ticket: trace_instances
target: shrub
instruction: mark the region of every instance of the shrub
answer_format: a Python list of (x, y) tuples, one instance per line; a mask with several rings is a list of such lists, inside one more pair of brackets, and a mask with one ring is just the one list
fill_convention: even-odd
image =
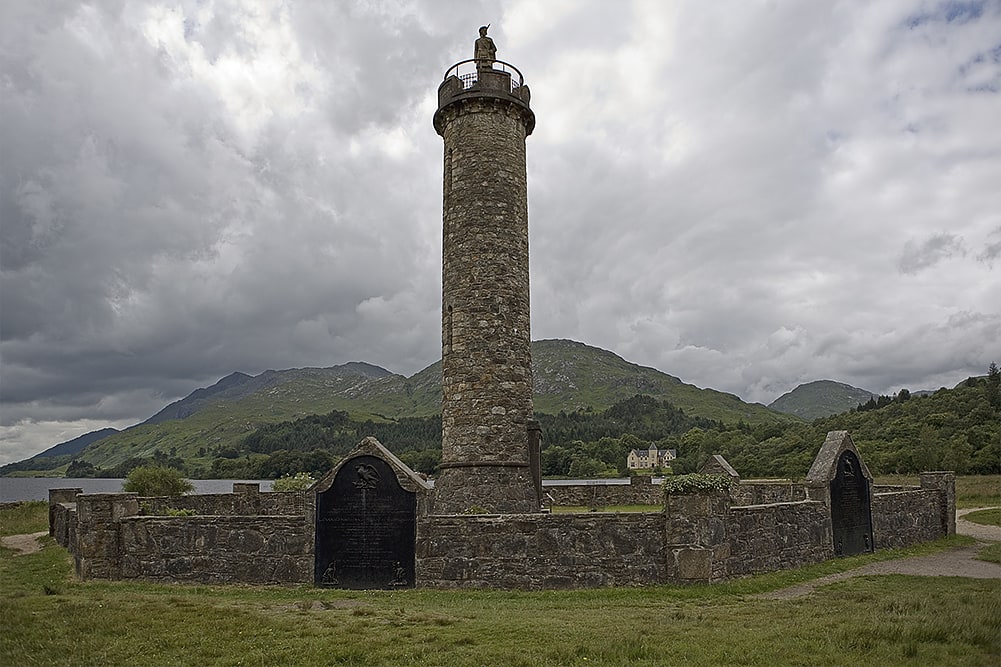
[(666, 478), (663, 485), (665, 495), (705, 494), (712, 493), (728, 493), (733, 482), (729, 476), (717, 474), (710, 474), (692, 473), (689, 474)]
[(272, 490), (276, 492), (287, 492), (304, 491), (311, 487), (316, 481), (308, 472), (300, 472), (292, 476), (286, 475), (281, 477), (273, 481)]
[(193, 490), (193, 486), (190, 481), (182, 477), (181, 472), (173, 468), (154, 466), (139, 466), (129, 472), (123, 484), (123, 491), (136, 493), (142, 496), (179, 496)]

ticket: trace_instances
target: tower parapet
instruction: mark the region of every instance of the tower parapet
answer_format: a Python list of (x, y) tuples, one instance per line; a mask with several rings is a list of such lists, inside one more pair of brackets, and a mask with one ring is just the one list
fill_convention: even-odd
[(435, 512), (445, 514), (470, 512), (523, 513), (539, 511), (539, 500), (530, 465), (529, 428), (534, 428), (530, 336), (527, 187), (525, 141), (536, 125), (530, 106), (530, 93), (520, 72), (512, 65), (493, 59), (492, 41), (485, 45), (478, 40), (476, 54), (489, 56), (462, 61), (448, 69), (438, 92), (439, 102), (433, 125), (444, 141), (443, 198), (442, 403), (442, 464), (435, 486)]

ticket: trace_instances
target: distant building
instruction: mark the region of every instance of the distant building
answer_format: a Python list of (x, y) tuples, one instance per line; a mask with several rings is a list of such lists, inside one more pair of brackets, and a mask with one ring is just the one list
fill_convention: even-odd
[(629, 452), (627, 459), (627, 467), (631, 470), (660, 468), (668, 466), (670, 461), (677, 459), (676, 450), (672, 449), (659, 450), (652, 444), (648, 450), (634, 449)]

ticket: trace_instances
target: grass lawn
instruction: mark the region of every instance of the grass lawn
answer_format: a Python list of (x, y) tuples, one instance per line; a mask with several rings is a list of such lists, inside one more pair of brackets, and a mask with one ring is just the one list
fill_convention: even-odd
[(963, 517), (966, 520), (983, 525), (1001, 526), (1001, 508), (996, 508), (992, 509), (988, 509), (971, 512)]
[(48, 503), (44, 501), (31, 501), (22, 503), (0, 510), (0, 536), (26, 534), (48, 530)]
[[(753, 595), (904, 553), (921, 554), (972, 541), (960, 536), (910, 549), (835, 560), (800, 569), (752, 577), (723, 585), (535, 592), (418, 590), (386, 592), (331, 591), (305, 587), (231, 587), (76, 581), (68, 554), (46, 537), (41, 552), (21, 557), (0, 548), (0, 665), (626, 665), (994, 665), (1001, 659), (1001, 580), (894, 576), (855, 578), (820, 588), (806, 597), (782, 601), (758, 599)], [(19, 519), (22, 533), (44, 530), (44, 512), (35, 511), (34, 520)], [(1, 511), (3, 531), (17, 523)]]
[(994, 543), (984, 547), (978, 551), (976, 558), (980, 560), (1001, 564), (1001, 543)]

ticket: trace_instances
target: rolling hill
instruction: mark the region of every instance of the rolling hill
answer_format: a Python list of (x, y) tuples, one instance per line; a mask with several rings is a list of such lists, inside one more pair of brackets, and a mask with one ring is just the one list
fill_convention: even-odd
[(871, 392), (846, 384), (829, 380), (819, 380), (800, 385), (770, 403), (768, 407), (776, 411), (796, 416), (808, 420), (812, 420), (844, 412), (856, 407), (876, 395)]
[[(206, 459), (214, 451), (234, 445), (260, 425), (338, 410), (346, 411), (355, 419), (389, 420), (411, 416), (431, 416), (441, 411), (440, 361), (407, 378), (370, 364), (356, 362), (328, 368), (310, 368), (269, 371), (253, 376), (236, 372), (171, 404), (141, 424), (92, 443), (76, 457), (99, 467), (111, 467), (134, 457), (148, 458), (158, 451), (185, 459)], [(701, 389), (655, 369), (634, 364), (609, 351), (568, 340), (545, 340), (532, 343), (536, 411), (550, 414), (581, 409), (603, 410), (639, 393), (670, 402), (688, 414), (732, 424), (773, 424), (797, 420), (757, 404), (746, 404), (734, 395), (707, 389)], [(54, 467), (67, 464), (69, 460), (53, 459)]]

